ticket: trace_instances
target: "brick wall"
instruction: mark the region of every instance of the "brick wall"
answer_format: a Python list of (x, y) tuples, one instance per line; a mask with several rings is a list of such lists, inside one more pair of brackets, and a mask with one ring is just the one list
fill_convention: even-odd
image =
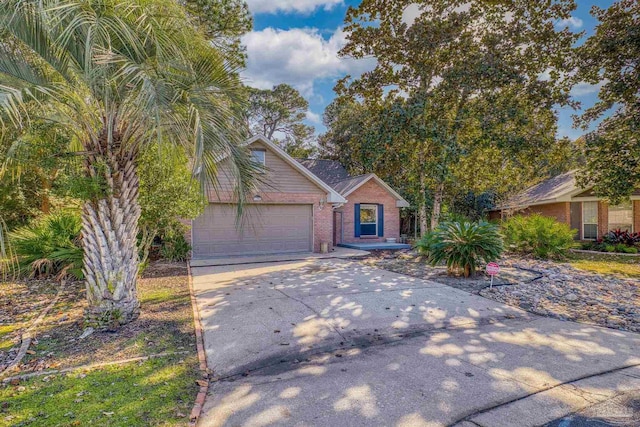
[[(370, 242), (383, 242), (387, 238), (399, 238), (400, 232), (400, 210), (396, 205), (396, 199), (385, 189), (379, 185), (374, 180), (370, 180), (355, 191), (347, 196), (348, 202), (340, 209), (343, 213), (344, 226), (343, 243)], [(384, 216), (384, 237), (355, 237), (354, 228), (354, 211), (356, 203), (363, 204), (383, 204)]]
[(633, 216), (634, 220), (633, 231), (636, 232), (640, 232), (640, 200), (634, 200), (633, 203)]
[(570, 225), (570, 202), (558, 202), (556, 203), (551, 203), (542, 205), (532, 206), (521, 212), (522, 215), (527, 215), (535, 213), (546, 216), (555, 218), (559, 222), (565, 223)]
[(608, 203), (603, 201), (598, 201), (598, 239), (605, 235), (609, 231), (608, 222)]

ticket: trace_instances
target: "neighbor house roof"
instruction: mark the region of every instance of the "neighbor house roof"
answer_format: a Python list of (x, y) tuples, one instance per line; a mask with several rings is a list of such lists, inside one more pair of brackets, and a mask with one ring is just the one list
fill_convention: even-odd
[(355, 176), (350, 176), (344, 167), (338, 161), (323, 159), (297, 159), (300, 163), (329, 185), (344, 197), (348, 197), (347, 196), (370, 180), (376, 181), (380, 186), (384, 188), (396, 198), (396, 207), (410, 207), (409, 203), (398, 193), (376, 175), (372, 173)]
[(566, 201), (565, 199), (582, 190), (577, 184), (575, 177), (577, 171), (573, 170), (553, 177), (541, 182), (538, 184), (509, 199), (506, 203), (497, 209), (516, 209), (534, 205)]

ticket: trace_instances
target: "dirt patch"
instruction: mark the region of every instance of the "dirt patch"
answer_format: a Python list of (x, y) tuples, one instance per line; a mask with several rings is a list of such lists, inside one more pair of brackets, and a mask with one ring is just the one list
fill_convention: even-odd
[[(36, 338), (20, 367), (20, 373), (63, 368), (97, 362), (112, 361), (157, 353), (183, 351), (195, 351), (195, 342), (186, 264), (181, 263), (154, 262), (150, 265), (138, 283), (138, 290), (141, 303), (141, 315), (137, 320), (126, 325), (116, 332), (96, 332), (80, 340), (84, 330), (83, 314), (86, 306), (85, 290), (82, 282), (68, 282), (60, 299), (36, 331)], [(54, 282), (28, 281), (6, 285), (8, 300), (4, 298), (0, 318), (3, 326), (14, 322), (20, 327), (6, 333), (3, 339), (11, 343), (11, 347), (0, 352), (0, 364), (7, 362), (17, 349), (21, 332), (55, 294), (59, 285)]]

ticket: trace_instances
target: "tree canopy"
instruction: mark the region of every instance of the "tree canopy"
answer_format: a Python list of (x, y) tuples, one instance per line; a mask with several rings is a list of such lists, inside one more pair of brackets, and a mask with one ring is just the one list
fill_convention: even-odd
[(583, 185), (592, 185), (597, 194), (604, 196), (616, 202), (626, 198), (640, 185), (640, 4), (633, 0), (620, 0), (607, 9), (594, 6), (590, 13), (600, 21), (594, 33), (578, 50), (576, 80), (601, 85), (596, 104), (588, 109), (575, 122), (585, 128), (601, 119), (595, 131), (588, 133), (585, 138), (584, 145), (586, 166), (579, 177)]
[(294, 88), (287, 84), (280, 84), (265, 90), (249, 88), (249, 103), (248, 116), (250, 129), (253, 134), (261, 134), (277, 143), (293, 157), (311, 157), (315, 151), (313, 141), (315, 129), (303, 122), (307, 116), (309, 105), (307, 100)]
[(338, 146), (339, 142), (329, 139), (349, 137), (368, 142), (355, 145), (379, 147), (374, 158), (397, 159), (396, 167), (387, 173), (405, 175), (420, 208), (422, 231), (427, 229), (427, 207), (431, 205), (431, 227), (437, 225), (443, 199), (463, 177), (471, 182), (484, 163), (472, 160), (483, 158), (490, 160), (495, 176), (531, 155), (556, 151), (556, 119), (552, 106), (569, 104), (570, 80), (565, 76), (572, 56), (572, 46), (579, 36), (570, 32), (568, 28), (557, 28), (558, 21), (569, 18), (576, 5), (572, 0), (540, 1), (502, 2), (442, 0), (417, 2), (408, 0), (364, 0), (359, 6), (348, 10), (346, 20), (347, 42), (340, 54), (357, 58), (376, 57), (376, 68), (354, 79), (347, 75), (336, 87), (338, 94), (361, 104), (364, 110), (384, 110), (374, 124), (366, 115), (358, 118), (378, 129), (364, 134), (368, 137), (358, 137), (348, 125), (341, 124), (338, 132), (331, 128), (333, 117), (342, 117), (330, 109), (327, 113), (329, 132), (323, 139), (323, 147)]
[[(12, 43), (0, 44), (0, 105), (14, 125), (31, 129), (35, 118), (53, 121), (76, 140), (85, 178), (94, 185), (84, 199), (82, 210), (82, 238), (84, 253), (84, 275), (87, 281), (88, 319), (100, 328), (112, 328), (136, 318), (139, 312), (136, 285), (139, 263), (136, 242), (140, 213), (138, 163), (146, 147), (154, 143), (174, 144), (176, 153), (186, 153), (202, 181), (216, 181), (216, 164), (222, 154), (231, 160), (236, 178), (236, 196), (241, 210), (245, 194), (249, 191), (256, 166), (240, 143), (245, 139), (243, 89), (236, 71), (226, 54), (215, 47), (198, 28), (194, 27), (182, 7), (167, 0), (9, 0), (0, 7), (0, 29)], [(31, 104), (47, 106), (34, 116), (26, 115)]]

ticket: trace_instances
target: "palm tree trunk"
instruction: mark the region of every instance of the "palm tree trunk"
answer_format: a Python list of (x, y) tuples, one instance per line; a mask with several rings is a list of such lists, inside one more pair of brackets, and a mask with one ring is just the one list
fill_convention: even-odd
[[(101, 156), (106, 162), (106, 167), (101, 174), (105, 178), (107, 190), (106, 195), (97, 200), (92, 200), (85, 203), (82, 216), (83, 228), (82, 234), (84, 251), (84, 271), (86, 283), (88, 306), (86, 315), (89, 322), (100, 329), (114, 329), (137, 318), (140, 311), (140, 306), (137, 296), (136, 281), (139, 269), (137, 246), (138, 220), (140, 216), (140, 207), (138, 203), (138, 195), (139, 181), (132, 156), (122, 156), (120, 151), (119, 157), (112, 153), (105, 153)], [(96, 160), (90, 157), (89, 163)]]
[(427, 224), (427, 201), (425, 196), (426, 190), (426, 181), (425, 177), (424, 172), (421, 172), (420, 177), (420, 199), (419, 214), (420, 232), (420, 236), (424, 236), (428, 231)]

